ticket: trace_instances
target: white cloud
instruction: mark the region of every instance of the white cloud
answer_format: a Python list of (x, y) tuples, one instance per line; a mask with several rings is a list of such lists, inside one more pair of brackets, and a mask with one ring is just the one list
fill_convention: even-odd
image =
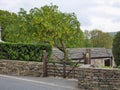
[(120, 8), (109, 6), (101, 6), (103, 7), (90, 8), (89, 10), (94, 13), (99, 13), (113, 15), (120, 15)]
[(81, 27), (84, 29), (90, 30), (97, 29), (101, 30), (105, 32), (109, 32), (120, 31), (120, 22), (118, 23), (113, 23), (112, 20), (105, 18), (93, 16), (91, 16), (90, 20), (92, 24), (90, 25), (92, 26)]
[(112, 5), (116, 3), (120, 3), (120, 0), (108, 0), (110, 1), (106, 0), (93, 0), (91, 1), (95, 1), (93, 2), (99, 5), (106, 5), (104, 6), (108, 5)]
[(82, 26), (82, 28), (83, 30), (88, 29), (88, 30), (99, 29), (106, 32), (119, 31), (120, 31), (120, 16), (119, 18), (120, 14), (120, 7), (116, 6), (118, 7), (114, 6), (117, 4), (115, 3), (119, 3), (116, 5), (120, 4), (120, 0), (108, 0), (110, 1), (106, 0), (96, 0), (96, 1), (95, 3), (99, 6), (93, 7), (89, 7), (88, 10), (89, 14), (88, 16), (89, 20), (91, 23), (91, 25)]
[(0, 3), (0, 8), (4, 10), (14, 11), (14, 12), (18, 9), (19, 5), (21, 2), (21, 0), (15, 0), (17, 1), (10, 0), (12, 1), (5, 0), (1, 0)]

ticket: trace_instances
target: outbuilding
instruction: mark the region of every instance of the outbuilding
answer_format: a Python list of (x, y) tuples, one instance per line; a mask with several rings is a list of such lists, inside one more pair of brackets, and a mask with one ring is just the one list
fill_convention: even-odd
[[(112, 51), (112, 49), (100, 48), (67, 48), (68, 54), (68, 58), (72, 60), (72, 61), (76, 61), (81, 60), (79, 61), (85, 63), (83, 64), (88, 64), (95, 67), (105, 67), (103, 66), (112, 67), (115, 65), (113, 56)], [(57, 61), (63, 59), (64, 55), (59, 49), (55, 48), (53, 48), (53, 50), (52, 59), (56, 61), (57, 59)]]

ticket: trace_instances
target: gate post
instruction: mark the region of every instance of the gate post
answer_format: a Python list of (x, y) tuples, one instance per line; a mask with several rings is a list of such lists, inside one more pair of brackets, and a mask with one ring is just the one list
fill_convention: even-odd
[(48, 59), (46, 50), (43, 50), (42, 60), (43, 62), (43, 77), (47, 77), (48, 76), (47, 69), (47, 59)]
[(66, 78), (66, 62), (64, 60), (63, 65), (63, 78)]

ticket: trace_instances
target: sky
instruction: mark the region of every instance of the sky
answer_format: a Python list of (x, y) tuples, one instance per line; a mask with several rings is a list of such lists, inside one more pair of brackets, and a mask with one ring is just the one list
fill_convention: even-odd
[(19, 12), (20, 8), (24, 8), (27, 12), (28, 11), (33, 8), (36, 7), (40, 8), (41, 7), (45, 5), (50, 5), (51, 3), (58, 6), (60, 11), (68, 13), (75, 13), (81, 25), (80, 28), (83, 30), (81, 31), (88, 30), (90, 31), (94, 29), (102, 30), (104, 32), (113, 32), (120, 31), (120, 0), (0, 0), (0, 9), (2, 10), (6, 10), (12, 12)]

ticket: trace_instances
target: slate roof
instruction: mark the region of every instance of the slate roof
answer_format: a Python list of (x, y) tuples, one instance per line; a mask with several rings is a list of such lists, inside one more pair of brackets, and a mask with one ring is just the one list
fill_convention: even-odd
[[(110, 57), (114, 56), (112, 54), (112, 50), (111, 49), (99, 48), (90, 48), (91, 52), (91, 58), (99, 58)], [(71, 59), (77, 60), (83, 58), (83, 54), (86, 53), (86, 48), (69, 48), (67, 49), (68, 53), (68, 58)], [(64, 55), (63, 54), (59, 49), (55, 48), (53, 48), (53, 53), (52, 57), (55, 59), (63, 59)]]

